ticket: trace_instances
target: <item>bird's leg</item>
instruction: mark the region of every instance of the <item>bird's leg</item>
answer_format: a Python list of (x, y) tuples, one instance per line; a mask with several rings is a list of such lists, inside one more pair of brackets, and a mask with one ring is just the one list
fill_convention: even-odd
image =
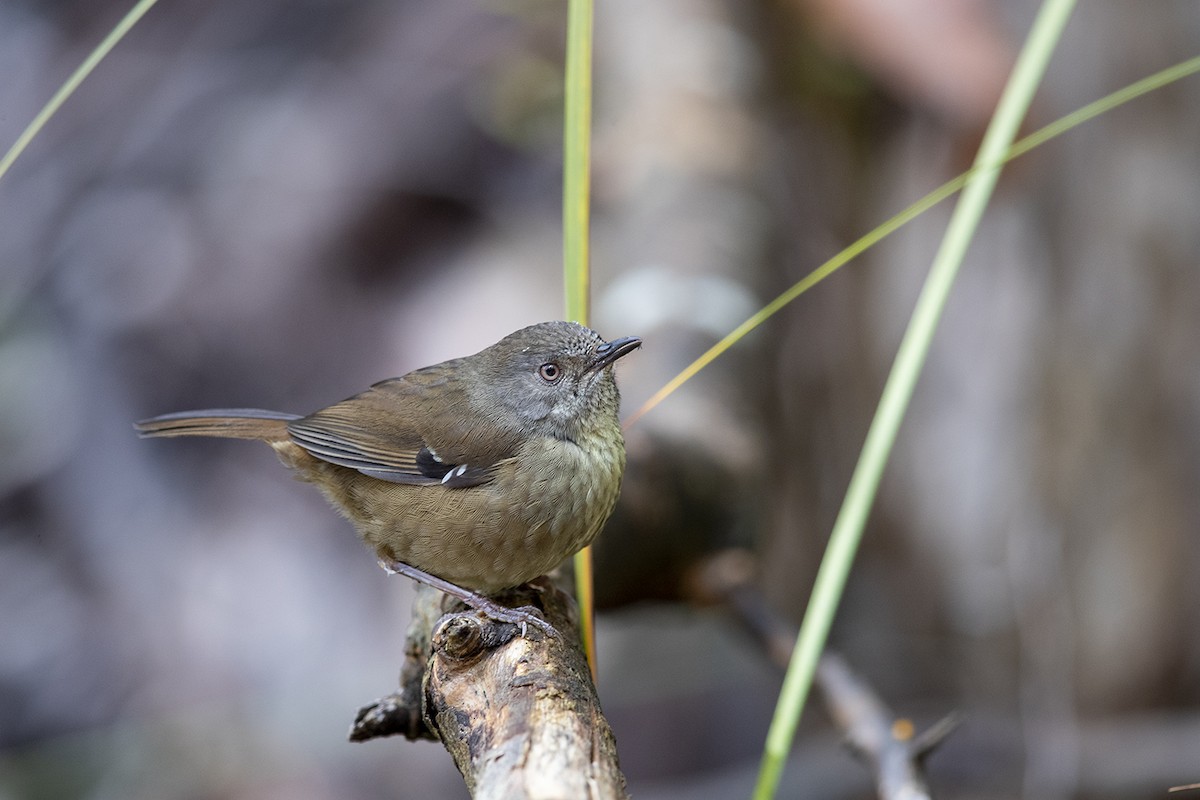
[(468, 606), (499, 622), (520, 626), (522, 636), (526, 635), (526, 627), (531, 625), (551, 637), (559, 635), (552, 625), (528, 607), (515, 609), (504, 606), (483, 595), (464, 588), (400, 561), (381, 561), (380, 566), (390, 573), (400, 574), (427, 585), (460, 600)]

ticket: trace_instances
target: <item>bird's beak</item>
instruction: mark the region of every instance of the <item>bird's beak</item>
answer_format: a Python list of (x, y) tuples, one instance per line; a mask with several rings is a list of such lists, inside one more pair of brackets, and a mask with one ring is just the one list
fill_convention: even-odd
[(607, 367), (623, 356), (640, 347), (642, 340), (638, 337), (624, 337), (599, 345), (594, 352), (594, 359), (589, 369), (590, 372), (597, 372)]

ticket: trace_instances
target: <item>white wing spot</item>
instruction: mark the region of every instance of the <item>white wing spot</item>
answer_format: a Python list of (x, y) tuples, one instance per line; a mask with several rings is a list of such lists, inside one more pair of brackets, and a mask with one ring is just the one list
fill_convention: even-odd
[(435, 462), (439, 463), (443, 463), (442, 459), (436, 452), (433, 448), (429, 447), (428, 451)]
[(468, 469), (467, 465), (461, 465), (456, 468), (451, 470), (446, 473), (441, 480), (441, 484), (445, 484), (454, 478), (461, 477)]

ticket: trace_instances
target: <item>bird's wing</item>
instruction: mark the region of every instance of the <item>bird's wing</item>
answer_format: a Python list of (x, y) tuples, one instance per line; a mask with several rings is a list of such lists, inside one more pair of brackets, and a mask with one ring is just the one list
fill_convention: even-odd
[(287, 425), (292, 440), (316, 458), (353, 469), (380, 480), (417, 485), (440, 485), (450, 488), (463, 488), (489, 482), (498, 463), (514, 455), (519, 440), (511, 433), (489, 427), (485, 433), (478, 414), (472, 410), (460, 380), (448, 376), (444, 368), (431, 368), (379, 383), (364, 392)]

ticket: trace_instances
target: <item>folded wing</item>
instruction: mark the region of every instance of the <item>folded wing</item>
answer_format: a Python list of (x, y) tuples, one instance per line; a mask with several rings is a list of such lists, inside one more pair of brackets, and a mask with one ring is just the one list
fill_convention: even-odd
[(292, 440), (316, 458), (358, 471), (373, 478), (397, 483), (464, 488), (489, 482), (498, 463), (513, 457), (520, 438), (515, 433), (484, 426), (484, 420), (473, 410), (459, 379), (446, 377), (446, 369), (420, 370), (405, 376), (376, 384), (366, 391), (287, 425)]

